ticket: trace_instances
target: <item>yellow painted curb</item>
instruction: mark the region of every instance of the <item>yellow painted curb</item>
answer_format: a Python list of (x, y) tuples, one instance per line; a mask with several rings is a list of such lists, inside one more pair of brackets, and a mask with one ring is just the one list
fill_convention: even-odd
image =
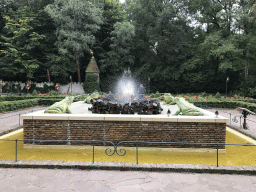
[(17, 130), (10, 133), (6, 134), (2, 136), (0, 136), (0, 139), (8, 139), (8, 137), (12, 136), (21, 132), (23, 132), (23, 128), (18, 130)]
[(252, 144), (256, 145), (256, 140), (253, 139), (243, 134), (228, 127), (226, 127), (226, 130), (233, 134), (234, 134), (239, 137), (243, 139)]

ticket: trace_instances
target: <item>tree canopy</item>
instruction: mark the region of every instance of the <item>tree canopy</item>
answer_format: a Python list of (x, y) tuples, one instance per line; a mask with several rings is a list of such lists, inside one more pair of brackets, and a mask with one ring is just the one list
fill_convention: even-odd
[(92, 50), (100, 70), (100, 88), (104, 91), (111, 91), (114, 82), (126, 71), (130, 71), (136, 81), (142, 83), (151, 91), (179, 93), (180, 92), (225, 92), (225, 86), (226, 78), (229, 77), (229, 88), (234, 92), (240, 92), (244, 95), (248, 94), (249, 88), (255, 88), (256, 78), (256, 60), (255, 56), (256, 46), (255, 24), (256, 18), (256, 0), (146, 0), (127, 0), (122, 4), (117, 0), (0, 0), (0, 79), (7, 80), (20, 80), (25, 81), (33, 78), (37, 81), (47, 81), (47, 71), (50, 71), (52, 81), (62, 83), (68, 83), (70, 74), (76, 82), (83, 82), (85, 78), (85, 70), (91, 58), (90, 48)]

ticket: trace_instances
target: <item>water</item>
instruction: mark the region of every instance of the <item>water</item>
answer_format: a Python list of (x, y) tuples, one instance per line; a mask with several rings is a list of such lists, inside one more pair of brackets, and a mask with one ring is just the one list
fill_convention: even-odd
[[(154, 163), (177, 164), (195, 164), (216, 165), (216, 149), (198, 149), (194, 150), (188, 149), (175, 149), (143, 148), (139, 148), (139, 163)], [(70, 161), (92, 161), (92, 146), (35, 146), (31, 145), (23, 146), (23, 142), (18, 142), (18, 160), (47, 160)], [(219, 165), (228, 165), (251, 166), (256, 166), (256, 147), (246, 146), (226, 146), (226, 151), (219, 151)], [(115, 154), (112, 156), (106, 156), (105, 151), (106, 147), (95, 147), (95, 161), (102, 162), (127, 162), (136, 163), (136, 150), (132, 147), (124, 147), (126, 150), (126, 156), (119, 156)], [(0, 141), (0, 160), (15, 160), (15, 141)], [(251, 141), (242, 136), (240, 136), (234, 131), (227, 129), (226, 134), (226, 143), (247, 144), (256, 144), (256, 141)], [(23, 131), (22, 129), (12, 134), (0, 137), (2, 139), (23, 139)]]

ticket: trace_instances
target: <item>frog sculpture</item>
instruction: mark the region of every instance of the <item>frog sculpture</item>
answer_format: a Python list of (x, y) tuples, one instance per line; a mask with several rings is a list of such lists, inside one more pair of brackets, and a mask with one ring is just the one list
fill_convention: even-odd
[(74, 99), (74, 96), (67, 96), (67, 97), (59, 102), (57, 102), (52, 105), (45, 110), (44, 113), (67, 113), (71, 114), (70, 107), (70, 106)]
[(178, 109), (174, 115), (180, 115), (178, 114), (182, 113), (182, 115), (191, 116), (203, 116), (205, 115), (201, 112), (200, 108), (199, 108), (192, 104), (188, 102), (183, 98), (179, 97), (172, 97), (171, 95), (173, 102), (174, 102), (178, 105)]

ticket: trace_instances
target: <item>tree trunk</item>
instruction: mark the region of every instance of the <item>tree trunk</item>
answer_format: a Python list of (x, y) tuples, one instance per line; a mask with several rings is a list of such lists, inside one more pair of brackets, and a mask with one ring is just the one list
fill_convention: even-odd
[(80, 59), (79, 61), (80, 58), (77, 53), (76, 51), (75, 54), (75, 58), (77, 66), (78, 80), (79, 83), (81, 83), (81, 79), (80, 70)]

